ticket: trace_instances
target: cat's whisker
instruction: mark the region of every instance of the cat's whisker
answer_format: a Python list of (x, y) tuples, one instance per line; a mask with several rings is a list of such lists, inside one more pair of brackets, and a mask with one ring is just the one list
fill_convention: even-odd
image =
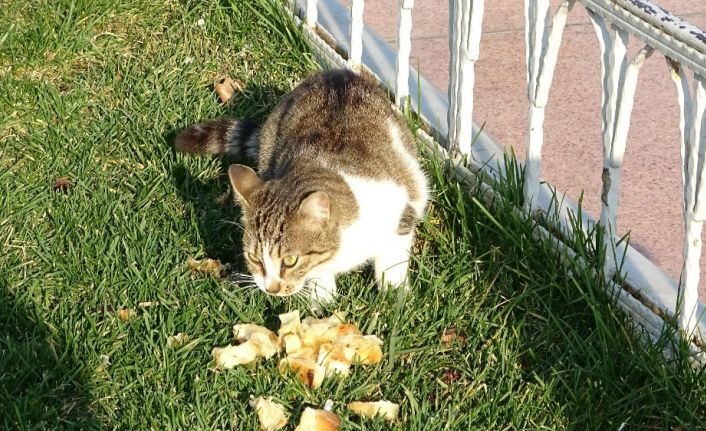
[(236, 221), (225, 219), (221, 219), (217, 222), (228, 224), (232, 224), (237, 226), (238, 227), (243, 228), (242, 224)]
[(232, 273), (228, 275), (228, 279), (243, 280), (254, 280), (254, 278), (251, 274), (243, 273)]
[(242, 223), (236, 221), (225, 219), (221, 219), (217, 221), (220, 223), (227, 224), (236, 226), (242, 232), (245, 237), (246, 235), (248, 239), (253, 240), (254, 236), (251, 232), (246, 229)]
[(236, 286), (256, 286), (256, 282), (255, 284), (252, 280), (229, 280), (230, 284)]
[(231, 290), (243, 290), (256, 288), (258, 287), (256, 283), (254, 281), (250, 280), (239, 280), (241, 281), (233, 280), (228, 280), (230, 281), (229, 285), (231, 286)]

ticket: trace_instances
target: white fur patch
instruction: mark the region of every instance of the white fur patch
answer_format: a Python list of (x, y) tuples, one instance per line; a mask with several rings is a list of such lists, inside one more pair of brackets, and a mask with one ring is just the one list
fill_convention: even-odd
[(265, 273), (263, 284), (265, 288), (270, 287), (273, 281), (281, 281), (279, 274), (279, 265), (275, 265), (271, 255), (269, 243), (264, 243), (262, 247), (262, 262), (264, 267)]
[(333, 259), (325, 264), (323, 269), (327, 272), (336, 273), (345, 272), (363, 264), (378, 254), (387, 239), (396, 234), (401, 214), (410, 198), (405, 188), (390, 181), (380, 181), (349, 175), (341, 174), (355, 197), (358, 204), (358, 219), (351, 225), (342, 229), (339, 251)]
[(393, 148), (398, 154), (406, 166), (408, 171), (413, 177), (417, 184), (418, 194), (417, 199), (410, 201), (410, 204), (414, 209), (418, 217), (422, 217), (428, 198), (428, 192), (427, 179), (413, 154), (411, 154), (403, 144), (400, 131), (394, 120), (388, 120), (388, 126)]

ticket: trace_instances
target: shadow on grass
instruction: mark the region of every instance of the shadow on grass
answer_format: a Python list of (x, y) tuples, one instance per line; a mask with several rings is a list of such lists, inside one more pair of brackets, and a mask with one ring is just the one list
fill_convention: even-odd
[[(201, 179), (200, 172), (191, 172), (185, 163), (178, 164), (172, 171), (175, 186), (181, 199), (192, 208), (198, 225), (198, 230), (207, 256), (232, 264), (237, 270), (244, 269), (241, 246), (242, 234), (239, 209), (233, 200), (227, 175), (227, 168), (234, 163), (242, 163), (255, 167), (253, 162), (229, 156), (220, 156), (220, 174), (217, 178)], [(193, 123), (209, 121), (222, 116), (254, 120), (261, 123), (274, 106), (288, 90), (285, 89), (246, 83), (244, 90), (234, 95), (232, 101), (222, 107), (222, 113), (212, 118), (199, 118), (185, 123), (173, 129), (164, 136), (166, 145), (173, 148), (174, 140), (179, 132)], [(214, 103), (220, 103), (214, 93)], [(192, 214), (186, 214), (190, 218)]]
[[(198, 234), (206, 257), (220, 260), (231, 265), (232, 272), (249, 273), (243, 261), (242, 248), (242, 239), (243, 231), (240, 222), (240, 210), (233, 198), (227, 173), (228, 167), (234, 163), (241, 163), (256, 168), (254, 161), (245, 160), (231, 156), (217, 156), (220, 168), (218, 177), (202, 178), (201, 173), (190, 170), (188, 161), (179, 163), (171, 170), (175, 187), (180, 198), (189, 210), (185, 214), (188, 223), (195, 221)], [(245, 89), (241, 93), (237, 93), (229, 104), (222, 107), (221, 113), (212, 118), (200, 118), (186, 122), (182, 126), (173, 128), (164, 138), (167, 145), (173, 148), (174, 140), (179, 132), (193, 123), (212, 120), (220, 116), (228, 116), (241, 119), (249, 119), (262, 123), (274, 106), (289, 90), (287, 89), (246, 83)], [(264, 316), (266, 323), (274, 327), (280, 323), (276, 315), (286, 312), (288, 308), (287, 302), (278, 298), (269, 300), (267, 316)], [(213, 157), (211, 156), (187, 156), (191, 157)], [(214, 94), (214, 103), (218, 103)]]
[(57, 343), (49, 328), (35, 312), (20, 304), (6, 279), (0, 274), (0, 407), (0, 428), (4, 430), (17, 429), (29, 430), (60, 429), (101, 429), (101, 423), (93, 416), (88, 407), (90, 398), (82, 378), (82, 366), (73, 359), (69, 350)]
[(230, 194), (226, 170), (230, 162), (222, 160), (222, 173), (215, 179), (201, 179), (182, 164), (177, 165), (173, 171), (174, 182), (180, 198), (193, 209), (184, 216), (189, 220), (193, 216), (196, 221), (200, 238), (203, 243), (203, 248), (207, 257), (220, 260), (225, 263), (229, 263), (237, 269), (243, 268), (241, 243), (242, 239), (242, 229), (240, 225), (240, 210), (233, 202)]

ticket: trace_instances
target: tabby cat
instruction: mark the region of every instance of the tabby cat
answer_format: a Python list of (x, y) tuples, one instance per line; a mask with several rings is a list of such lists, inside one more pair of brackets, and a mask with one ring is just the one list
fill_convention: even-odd
[(416, 158), (416, 145), (406, 125), (391, 107), (385, 92), (370, 80), (348, 70), (334, 70), (317, 74), (305, 80), (277, 105), (261, 127), (250, 121), (225, 118), (194, 125), (182, 131), (175, 140), (176, 149), (187, 153), (232, 154), (245, 156), (257, 162), (257, 172), (249, 167), (237, 164), (229, 166), (228, 174), (236, 199), (242, 208), (243, 246), (245, 260), (257, 286), (269, 294), (283, 296), (295, 294), (307, 287), (315, 304), (332, 301), (336, 294), (335, 275), (350, 271), (373, 259), (376, 279), (380, 287), (407, 286), (408, 261), (416, 224), (423, 216), (428, 198), (427, 180)]

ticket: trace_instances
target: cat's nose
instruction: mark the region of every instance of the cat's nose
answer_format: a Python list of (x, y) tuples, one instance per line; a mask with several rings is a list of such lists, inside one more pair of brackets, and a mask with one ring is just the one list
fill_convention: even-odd
[(266, 292), (272, 294), (276, 294), (280, 292), (281, 288), (281, 283), (275, 280), (272, 280), (266, 287)]

